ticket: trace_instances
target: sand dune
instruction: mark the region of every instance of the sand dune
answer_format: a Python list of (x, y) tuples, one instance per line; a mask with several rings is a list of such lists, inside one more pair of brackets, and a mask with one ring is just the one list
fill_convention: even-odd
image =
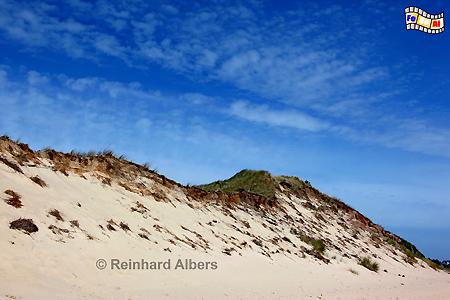
[[(0, 296), (6, 299), (450, 299), (450, 275), (433, 269), (419, 257), (409, 257), (398, 245), (399, 239), (344, 204), (327, 197), (298, 179), (280, 180), (272, 200), (244, 192), (231, 195), (220, 192), (205, 192), (196, 188), (182, 186), (147, 169), (107, 154), (100, 156), (77, 156), (49, 151), (33, 152), (27, 147), (2, 138), (0, 142), (0, 233), (2, 240), (0, 255)], [(379, 264), (378, 273), (363, 267), (359, 262), (364, 256)], [(159, 269), (138, 269), (150, 266), (159, 265)], [(11, 225), (14, 220), (21, 220), (16, 227)]]

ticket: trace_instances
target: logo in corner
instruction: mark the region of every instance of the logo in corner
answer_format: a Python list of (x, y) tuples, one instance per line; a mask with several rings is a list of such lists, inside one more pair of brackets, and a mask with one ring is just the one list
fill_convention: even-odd
[(406, 30), (418, 30), (426, 33), (433, 34), (438, 34), (444, 32), (444, 13), (436, 14), (431, 14), (417, 7), (411, 6), (406, 8), (405, 7), (405, 12)]

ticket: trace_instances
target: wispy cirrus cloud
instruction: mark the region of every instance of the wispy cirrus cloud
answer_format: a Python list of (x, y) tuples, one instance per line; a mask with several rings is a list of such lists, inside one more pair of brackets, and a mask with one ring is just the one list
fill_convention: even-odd
[[(57, 14), (59, 6), (40, 2), (25, 2), (6, 1), (0, 4), (0, 29), (9, 37), (18, 40), (31, 47), (43, 47), (65, 52), (73, 57), (98, 58), (104, 55), (119, 58), (128, 63), (143, 65), (155, 63), (197, 79), (217, 80), (233, 84), (240, 89), (251, 92), (268, 99), (299, 106), (317, 103), (336, 103), (364, 88), (372, 88), (372, 82), (386, 80), (389, 76), (387, 70), (367, 63), (360, 47), (343, 47), (349, 39), (350, 30), (345, 22), (340, 22), (348, 9), (334, 5), (325, 10), (312, 5), (306, 5), (282, 15), (267, 15), (263, 3), (238, 3), (227, 5), (218, 2), (208, 6), (196, 4), (175, 6), (167, 4), (152, 5), (134, 1), (126, 5), (116, 2), (97, 2), (69, 1), (68, 14), (63, 16)], [(320, 23), (310, 22), (319, 18), (329, 21)], [(332, 35), (327, 24), (332, 22), (333, 26)], [(355, 23), (361, 20), (351, 20)]]
[(366, 134), (360, 132), (353, 134), (353, 139), (382, 145), (387, 147), (407, 150), (409, 151), (440, 156), (450, 157), (450, 131), (448, 128), (435, 126), (423, 120), (417, 119), (401, 119), (390, 120), (386, 120), (385, 127), (370, 132), (369, 130)]
[(291, 110), (274, 110), (262, 105), (253, 105), (243, 101), (238, 101), (233, 103), (230, 107), (229, 113), (234, 116), (250, 121), (265, 124), (272, 126), (286, 127), (301, 130), (316, 132), (328, 129), (330, 126), (327, 122), (317, 118), (315, 118), (299, 111)]
[[(22, 42), (31, 51), (46, 49), (63, 52), (72, 57), (101, 60), (107, 57), (119, 58), (128, 64), (146, 67), (156, 64), (200, 82), (222, 82), (246, 94), (242, 99), (252, 99), (255, 95), (265, 103), (256, 105), (249, 100), (234, 103), (226, 97), (221, 99), (229, 107), (228, 114), (254, 123), (317, 132), (327, 132), (353, 141), (376, 144), (435, 155), (450, 155), (447, 145), (450, 138), (446, 128), (433, 125), (419, 117), (403, 116), (390, 108), (396, 97), (401, 97), (401, 81), (393, 81), (392, 69), (379, 65), (367, 42), (360, 46), (359, 40), (375, 34), (370, 28), (364, 27), (363, 18), (349, 12), (375, 4), (368, 2), (351, 8), (335, 5), (325, 8), (312, 4), (305, 4), (283, 13), (267, 14), (264, 2), (225, 4), (218, 2), (213, 5), (185, 4), (151, 4), (135, 1), (126, 4), (118, 2), (70, 0), (65, 7), (67, 14), (58, 14), (59, 6), (55, 3), (4, 1), (0, 2), (0, 29), (6, 37)], [(139, 83), (105, 82), (98, 78), (66, 79), (67, 86), (78, 92), (85, 92), (94, 86), (113, 99), (126, 96), (151, 101), (161, 95), (145, 93)], [(193, 104), (212, 103), (214, 97), (193, 93), (187, 93), (176, 98)], [(353, 26), (360, 26), (360, 31), (352, 31), (343, 20), (350, 16)], [(282, 104), (283, 109), (273, 109), (274, 103)], [(30, 76), (29, 80), (37, 82), (43, 78)], [(418, 119), (423, 125), (417, 126)], [(324, 22), (312, 22), (319, 19)]]
[(450, 132), (447, 128), (431, 126), (428, 122), (416, 119), (396, 118), (383, 117), (381, 121), (384, 126), (379, 126), (377, 123), (371, 126), (366, 124), (360, 128), (348, 126), (329, 118), (322, 116), (315, 117), (310, 114), (305, 113), (295, 108), (287, 109), (274, 109), (265, 105), (256, 105), (243, 101), (236, 101), (229, 106), (228, 113), (231, 115), (247, 121), (274, 127), (282, 127), (305, 132), (323, 132), (337, 136), (349, 141), (366, 144), (379, 145), (389, 148), (393, 148), (439, 156), (450, 157)]

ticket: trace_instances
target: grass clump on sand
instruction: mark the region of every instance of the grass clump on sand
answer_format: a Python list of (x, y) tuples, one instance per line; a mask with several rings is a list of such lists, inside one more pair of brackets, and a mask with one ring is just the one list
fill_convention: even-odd
[(30, 177), (31, 180), (40, 186), (44, 188), (44, 187), (48, 187), (47, 186), (46, 182), (42, 180), (39, 176), (33, 176), (35, 177)]
[(27, 234), (30, 234), (38, 231), (38, 228), (34, 223), (32, 219), (27, 219), (21, 218), (14, 221), (10, 222), (10, 229), (18, 230), (22, 231)]
[(318, 239), (314, 239), (311, 241), (311, 245), (312, 245), (314, 250), (322, 254), (323, 254), (326, 249), (326, 245), (325, 244), (322, 240)]
[(359, 275), (359, 272), (353, 269), (349, 269), (350, 272), (355, 275)]
[(63, 222), (64, 220), (64, 219), (61, 214), (60, 211), (56, 209), (51, 209), (53, 210), (49, 211), (49, 215), (50, 215), (54, 217), (59, 221)]
[(316, 239), (311, 237), (304, 234), (302, 234), (301, 236), (300, 234), (300, 239), (304, 242), (312, 246), (315, 251), (323, 255), (326, 249), (326, 246), (324, 242), (320, 239)]
[(6, 190), (4, 193), (10, 196), (10, 198), (4, 201), (8, 204), (16, 208), (21, 208), (23, 205), (20, 199), (21, 199), (21, 196), (17, 193), (11, 190)]
[(378, 272), (379, 268), (379, 264), (377, 262), (373, 261), (368, 257), (363, 257), (365, 258), (360, 259), (359, 264), (372, 271), (377, 272)]

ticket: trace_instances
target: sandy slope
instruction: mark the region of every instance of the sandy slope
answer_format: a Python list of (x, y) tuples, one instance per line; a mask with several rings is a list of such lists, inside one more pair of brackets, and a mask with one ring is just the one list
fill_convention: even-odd
[[(81, 176), (70, 173), (66, 176), (49, 168), (50, 161), (38, 166), (23, 166), (21, 175), (0, 162), (0, 224), (1, 247), (0, 252), (0, 296), (10, 299), (450, 299), (450, 275), (432, 270), (422, 260), (413, 266), (404, 262), (402, 254), (386, 245), (377, 246), (370, 241), (370, 233), (361, 231), (358, 239), (338, 225), (338, 220), (347, 216), (327, 216), (327, 225), (319, 225), (314, 213), (300, 204), (305, 200), (280, 194), (278, 200), (289, 202), (289, 215), (302, 215), (305, 229), (317, 230), (316, 234), (331, 244), (341, 245), (341, 252), (330, 246), (325, 253), (325, 260), (319, 259), (306, 250), (311, 247), (299, 240), (281, 220), (274, 222), (268, 217), (247, 209), (224, 210), (220, 205), (191, 202), (180, 188), (169, 189), (149, 178), (139, 178), (150, 190), (163, 192), (168, 201), (159, 201), (151, 196), (144, 196), (131, 192), (116, 184), (106, 185), (95, 176)], [(96, 261), (101, 258), (110, 263), (110, 259), (158, 261), (172, 260), (171, 270), (111, 270), (109, 264), (103, 271), (96, 268)], [(175, 270), (174, 265), (178, 258), (217, 263), (217, 270)], [(9, 222), (21, 217), (33, 219), (40, 231), (29, 235), (9, 228)], [(356, 256), (372, 255), (381, 266), (377, 274), (357, 264)], [(20, 194), (23, 207), (15, 208), (3, 202), (9, 197), (2, 192), (10, 189)], [(28, 178), (37, 175), (49, 186), (41, 187)], [(48, 212), (54, 209), (59, 210), (64, 221), (59, 221)], [(107, 229), (109, 219), (113, 221), (114, 230)], [(128, 225), (129, 231), (120, 228), (120, 222)], [(78, 220), (79, 228), (69, 222)], [(255, 244), (254, 240), (260, 240), (261, 245)]]

